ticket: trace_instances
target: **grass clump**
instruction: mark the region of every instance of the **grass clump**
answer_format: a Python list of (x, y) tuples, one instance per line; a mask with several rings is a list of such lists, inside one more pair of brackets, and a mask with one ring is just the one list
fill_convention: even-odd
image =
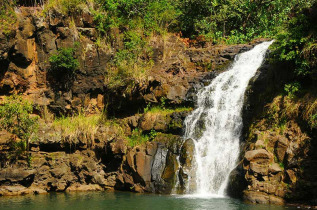
[(150, 139), (148, 135), (145, 135), (143, 134), (141, 129), (136, 128), (132, 131), (131, 135), (128, 138), (128, 145), (132, 147), (136, 147), (135, 146), (143, 144), (149, 141)]
[(171, 114), (175, 112), (191, 111), (194, 109), (190, 107), (179, 107), (174, 109), (168, 108), (163, 108), (159, 106), (155, 106), (144, 110), (145, 112), (146, 113), (156, 113), (165, 114), (163, 115)]
[(85, 6), (87, 1), (85, 0), (48, 0), (44, 8), (45, 8), (45, 11), (43, 12), (47, 13), (51, 10), (54, 9), (62, 13), (62, 14), (69, 15), (80, 12), (84, 7)]
[(16, 24), (17, 19), (16, 15), (14, 11), (15, 1), (7, 0), (2, 0), (0, 3), (0, 33), (1, 31), (4, 35), (8, 36), (13, 29), (14, 31), (15, 22)]
[(128, 145), (132, 147), (134, 147), (138, 145), (141, 145), (145, 143), (154, 139), (159, 134), (154, 130), (153, 129), (147, 134), (143, 134), (142, 130), (138, 128), (135, 128), (132, 132), (130, 136), (126, 138), (128, 139)]
[(183, 107), (169, 108), (167, 104), (167, 99), (165, 97), (161, 97), (160, 99), (160, 103), (157, 105), (152, 106), (152, 103), (150, 102), (146, 104), (148, 105), (144, 108), (143, 112), (146, 113), (158, 113), (166, 115), (169, 114), (176, 112), (191, 111), (192, 111), (193, 108), (189, 107)]
[(132, 88), (136, 84), (141, 84), (146, 81), (149, 71), (153, 65), (153, 61), (144, 59), (140, 57), (140, 53), (127, 50), (120, 50), (115, 56), (114, 60), (110, 64), (107, 69), (105, 78), (105, 82), (108, 88), (113, 89), (120, 87), (125, 87), (127, 90)]
[(58, 118), (53, 121), (52, 126), (55, 130), (60, 131), (63, 140), (68, 143), (73, 144), (77, 144), (79, 139), (86, 141), (86, 143), (92, 145), (93, 143), (94, 137), (96, 133), (100, 123), (101, 115), (93, 115), (87, 116), (81, 113), (80, 113), (76, 116), (68, 117), (64, 117)]

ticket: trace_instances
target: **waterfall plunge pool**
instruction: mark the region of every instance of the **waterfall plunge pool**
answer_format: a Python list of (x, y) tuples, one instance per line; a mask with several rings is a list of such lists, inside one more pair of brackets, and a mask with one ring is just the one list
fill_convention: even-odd
[(209, 210), (213, 209), (222, 210), (240, 210), (244, 209), (249, 210), (269, 210), (297, 209), (296, 207), (252, 204), (247, 204), (235, 199), (223, 197), (223, 198), (202, 197), (174, 195), (141, 194), (125, 192), (75, 192), (73, 193), (53, 193), (38, 195), (31, 195), (7, 197), (0, 197), (0, 209), (3, 210), (79, 210), (94, 210), (109, 209), (114, 210), (118, 209), (127, 210), (133, 209), (140, 210), (165, 210), (169, 209), (192, 210)]

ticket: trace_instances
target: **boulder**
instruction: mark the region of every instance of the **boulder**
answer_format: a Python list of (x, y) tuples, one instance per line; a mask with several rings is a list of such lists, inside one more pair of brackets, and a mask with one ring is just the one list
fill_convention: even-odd
[(248, 161), (251, 162), (249, 161), (254, 161), (258, 159), (270, 159), (272, 158), (272, 154), (271, 156), (265, 149), (259, 149), (257, 150), (247, 151), (245, 154), (244, 158)]
[(11, 168), (7, 168), (0, 170), (0, 181), (9, 181), (13, 183), (20, 182), (28, 181), (32, 182), (32, 181), (34, 178), (36, 171), (37, 170), (31, 169), (32, 170), (18, 168), (10, 167)]
[(246, 190), (245, 192), (244, 190), (244, 195), (243, 197), (246, 202), (262, 204), (267, 204), (271, 203), (269, 201), (269, 195), (266, 193), (262, 192), (250, 191)]
[(282, 136), (280, 136), (277, 141), (275, 145), (275, 148), (274, 148), (276, 156), (277, 157), (279, 162), (283, 162), (284, 160), (285, 154), (287, 150), (287, 148), (289, 144), (289, 142), (287, 138)]
[(276, 163), (274, 163), (270, 165), (269, 168), (269, 172), (273, 174), (275, 174), (284, 170), (280, 167), (280, 165)]
[(256, 162), (251, 162), (250, 165), (250, 170), (254, 172), (252, 173), (255, 173), (260, 174), (265, 176), (268, 175), (269, 170), (269, 166), (267, 162), (262, 163)]
[(138, 152), (137, 152), (135, 156), (135, 160), (136, 160), (135, 164), (137, 172), (139, 175), (144, 181), (144, 182), (148, 184), (151, 180), (151, 170), (153, 159), (153, 157), (148, 155), (146, 155), (146, 153), (142, 151)]

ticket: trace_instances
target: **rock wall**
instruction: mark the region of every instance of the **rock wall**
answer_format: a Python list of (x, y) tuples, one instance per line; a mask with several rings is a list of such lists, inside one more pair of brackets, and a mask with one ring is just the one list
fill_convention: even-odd
[(288, 66), (282, 66), (265, 63), (258, 71), (257, 75), (250, 82), (249, 89), (246, 94), (244, 110), (243, 109), (244, 129), (242, 139), (240, 162), (236, 169), (231, 174), (231, 178), (228, 190), (229, 194), (234, 197), (241, 198), (249, 202), (256, 203), (269, 203), (273, 204), (296, 203), (300, 203), (316, 205), (316, 183), (314, 180), (317, 171), (315, 167), (316, 155), (316, 136), (316, 130), (311, 128), (308, 121), (304, 116), (310, 102), (314, 97), (309, 95), (295, 100), (280, 93), (284, 86), (292, 77), (288, 72)]
[[(31, 160), (29, 163), (25, 160), (21, 159), (12, 160), (4, 157), (13, 155), (5, 141), (2, 141), (1, 148), (0, 187), (0, 195), (18, 195), (30, 193), (41, 193), (57, 191), (118, 190), (141, 192), (170, 193), (175, 183), (176, 171), (178, 168), (176, 158), (179, 152), (182, 141), (180, 136), (182, 123), (180, 124), (188, 113), (188, 111), (165, 114), (150, 113), (128, 117), (120, 120), (119, 122), (125, 133), (123, 134), (110, 125), (100, 125), (93, 139), (88, 142), (84, 135), (79, 135), (75, 142), (71, 142), (62, 138), (59, 130), (55, 130), (49, 126), (40, 130), (39, 140), (31, 142), (30, 147), (30, 152)], [(156, 129), (161, 132), (157, 133), (152, 141), (135, 146), (130, 145), (125, 135), (129, 135), (134, 128), (140, 128), (151, 130)]]
[[(177, 36), (169, 35), (165, 38), (159, 36), (153, 37), (150, 43), (153, 50), (153, 60), (155, 64), (147, 78), (139, 84), (135, 84), (131, 91), (126, 91), (126, 87), (119, 87), (114, 90), (110, 88), (105, 80), (105, 74), (110, 70), (107, 65), (113, 57), (116, 50), (122, 48), (119, 38), (108, 46), (97, 44), (98, 35), (92, 16), (87, 8), (83, 12), (72, 17), (65, 16), (54, 10), (50, 11), (46, 16), (40, 8), (21, 7), (16, 9), (18, 21), (16, 27), (8, 37), (0, 32), (0, 64), (4, 64), (0, 68), (0, 95), (21, 94), (26, 98), (41, 106), (46, 106), (56, 114), (70, 115), (82, 109), (90, 113), (95, 113), (102, 110), (107, 105), (109, 115), (120, 115), (127, 116), (135, 113), (145, 106), (147, 102), (158, 103), (161, 97), (166, 98), (168, 103), (177, 105), (186, 103), (186, 97), (189, 91), (205, 78), (213, 69), (219, 69), (230, 62), (237, 53), (249, 49), (253, 45), (225, 46), (211, 46), (207, 44), (203, 47), (187, 47)], [(74, 79), (67, 81), (67, 87), (64, 81), (49, 74), (49, 57), (61, 47), (76, 47), (76, 57), (80, 63), (80, 67), (76, 74)], [(120, 35), (120, 31), (114, 29), (115, 34)]]

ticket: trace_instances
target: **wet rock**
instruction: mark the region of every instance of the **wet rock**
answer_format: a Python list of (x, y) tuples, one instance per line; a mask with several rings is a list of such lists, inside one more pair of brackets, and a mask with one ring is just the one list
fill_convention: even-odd
[(229, 196), (230, 196), (234, 198), (242, 199), (243, 195), (243, 191), (247, 188), (247, 183), (243, 169), (241, 162), (234, 170), (233, 169), (229, 176), (229, 181), (228, 186), (226, 190)]
[(248, 202), (255, 203), (263, 204), (267, 204), (271, 203), (269, 201), (269, 195), (267, 193), (251, 191), (244, 191), (244, 200)]
[[(180, 164), (179, 179), (181, 191), (183, 191), (188, 181), (188, 177), (194, 178), (195, 177), (195, 173), (193, 168), (192, 163), (194, 159), (195, 151), (195, 145), (193, 140), (191, 139), (187, 139), (183, 144), (180, 150), (179, 161)], [(192, 190), (194, 187), (193, 185), (190, 189)]]
[(176, 181), (177, 172), (179, 168), (179, 165), (175, 155), (168, 151), (167, 156), (165, 168), (162, 175), (162, 179), (165, 181), (166, 191), (170, 193), (174, 186)]
[(182, 139), (179, 135), (168, 134), (164, 133), (158, 133), (154, 139), (153, 140), (154, 142), (158, 142), (164, 144), (164, 145), (167, 149), (173, 153), (178, 155), (180, 151), (180, 148), (182, 145), (183, 140)]
[(193, 140), (192, 139), (188, 139), (183, 143), (182, 147), (180, 151), (180, 164), (184, 167), (188, 169), (190, 169), (192, 165), (192, 162), (194, 158), (195, 150), (195, 145)]
[(13, 196), (29, 194), (41, 194), (46, 193), (48, 192), (42, 189), (36, 188), (27, 188), (23, 186), (19, 185), (14, 185), (16, 186), (0, 186), (0, 196)]
[(165, 166), (166, 166), (167, 156), (168, 151), (164, 144), (158, 143), (157, 148), (156, 155), (155, 153), (153, 164), (152, 163), (151, 175), (154, 186), (154, 188), (153, 190), (157, 193), (166, 193), (168, 190), (166, 186), (165, 187), (165, 182), (162, 178), (162, 176)]

